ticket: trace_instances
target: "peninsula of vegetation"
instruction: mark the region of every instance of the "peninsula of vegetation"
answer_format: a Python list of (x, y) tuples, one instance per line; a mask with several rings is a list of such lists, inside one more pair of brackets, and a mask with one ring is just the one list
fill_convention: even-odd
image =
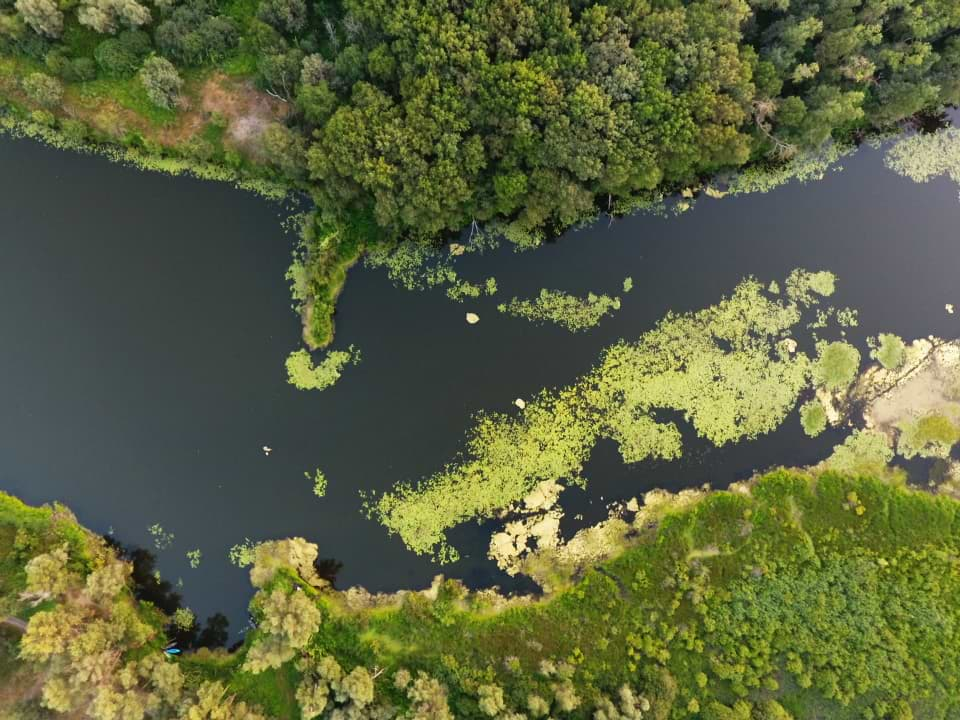
[(862, 2), (757, 0), (670, 2), (620, 0), (585, 6), (563, 0), (452, 2), (257, 0), (0, 0), (0, 102), (5, 126), (73, 147), (110, 144), (121, 158), (152, 167), (240, 181), (268, 192), (308, 190), (316, 205), (295, 280), (308, 346), (323, 347), (333, 339), (333, 309), (347, 270), (362, 254), (405, 240), (432, 242), (467, 227), (483, 226), (525, 246), (595, 213), (628, 211), (661, 190), (697, 187), (704, 177), (748, 164), (780, 163), (834, 141), (847, 141), (960, 100), (960, 14), (954, 4), (928, 0)]

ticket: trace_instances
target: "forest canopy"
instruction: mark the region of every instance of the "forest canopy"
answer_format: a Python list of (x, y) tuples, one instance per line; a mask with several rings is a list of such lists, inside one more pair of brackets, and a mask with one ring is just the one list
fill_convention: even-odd
[[(307, 184), (329, 219), (360, 215), (373, 217), (383, 236), (430, 237), (477, 222), (510, 219), (507, 234), (536, 234), (570, 224), (600, 208), (661, 186), (681, 187), (716, 171), (760, 160), (781, 160), (835, 138), (889, 125), (929, 108), (960, 101), (960, 4), (953, 0), (614, 0), (593, 4), (572, 0), (262, 0), (252, 3), (205, 0), (84, 0), (78, 4), (36, 0), (0, 0), (0, 54), (24, 58), (22, 88), (46, 106), (56, 104), (59, 86), (35, 77), (38, 71), (67, 84), (113, 78), (144, 79), (151, 101), (162, 107), (173, 104), (179, 79), (174, 70), (216, 66), (254, 78), (261, 88), (291, 106), (284, 121), (263, 129), (259, 161), (289, 183)], [(160, 91), (156, 77), (159, 66), (166, 70)]]
[(601, 211), (619, 213), (655, 201), (661, 192), (677, 190), (690, 197), (704, 179), (746, 166), (762, 174), (817, 155), (960, 100), (960, 2), (946, 0), (614, 0), (593, 4), (569, 0), (262, 0), (0, 0), (0, 120), (8, 114), (71, 148), (92, 142), (125, 145), (139, 166), (236, 180), (274, 195), (292, 189), (309, 191), (318, 209), (295, 263), (301, 283), (296, 303), (311, 350), (333, 341), (335, 305), (350, 266), (373, 249), (395, 248), (402, 241), (438, 242), (468, 227), (530, 246)]

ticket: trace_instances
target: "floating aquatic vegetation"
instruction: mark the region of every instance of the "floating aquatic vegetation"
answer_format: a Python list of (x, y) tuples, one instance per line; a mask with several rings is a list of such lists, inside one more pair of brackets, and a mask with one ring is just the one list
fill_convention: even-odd
[[(122, 147), (74, 140), (63, 130), (52, 127), (52, 122), (41, 122), (19, 119), (11, 115), (0, 115), (0, 132), (15, 137), (25, 137), (42, 142), (53, 148), (93, 154), (105, 157), (113, 162), (129, 165), (141, 170), (153, 171), (173, 175), (191, 175), (200, 179), (231, 183), (236, 187), (256, 193), (268, 199), (281, 200), (287, 196), (289, 190), (281, 184), (258, 178), (243, 178), (240, 172), (220, 163), (209, 162), (187, 157), (173, 157), (154, 154), (136, 147)], [(51, 114), (46, 120), (55, 120)]]
[(234, 565), (241, 568), (246, 567), (252, 564), (255, 558), (256, 550), (260, 543), (255, 542), (246, 537), (243, 542), (232, 546), (228, 554), (229, 561)]
[(918, 134), (904, 138), (893, 144), (886, 153), (884, 160), (886, 166), (898, 174), (919, 183), (924, 183), (936, 177), (946, 175), (954, 182), (960, 184), (960, 128), (949, 127), (934, 133)]
[(532, 300), (522, 300), (515, 298), (497, 307), (500, 312), (535, 322), (549, 321), (560, 325), (573, 332), (586, 330), (598, 324), (603, 317), (620, 308), (620, 298), (589, 293), (584, 299), (558, 290), (541, 289), (538, 297)]
[(480, 297), (482, 289), (479, 285), (463, 280), (459, 280), (446, 289), (446, 296), (450, 299), (461, 303), (465, 298), (476, 298)]
[[(731, 195), (750, 193), (765, 193), (793, 181), (804, 183), (822, 179), (841, 158), (853, 152), (855, 148), (851, 146), (844, 146), (834, 143), (818, 150), (798, 155), (786, 163), (770, 165), (754, 165), (738, 171), (729, 184), (726, 194)], [(833, 168), (836, 172), (842, 168)]]
[(624, 279), (622, 287), (622, 291), (625, 293), (629, 293), (633, 288), (633, 278), (628, 276)]
[(836, 315), (837, 323), (842, 327), (857, 327), (859, 322), (859, 316), (857, 310), (846, 307), (836, 311)]
[(320, 498), (324, 497), (327, 489), (327, 479), (324, 473), (319, 469), (317, 469), (312, 477), (308, 472), (303, 473), (305, 478), (313, 480), (313, 491), (314, 495)]
[(173, 542), (175, 538), (174, 534), (166, 531), (164, 529), (160, 524), (153, 524), (148, 528), (148, 532), (153, 539), (154, 545), (157, 550), (160, 551), (167, 549)]
[(285, 363), (289, 383), (302, 390), (323, 390), (331, 386), (338, 381), (344, 368), (348, 363), (357, 364), (361, 361), (360, 352), (352, 345), (345, 351), (330, 351), (319, 364), (314, 365), (310, 353), (302, 349), (290, 354)]
[(191, 568), (195, 569), (199, 567), (202, 557), (202, 553), (198, 548), (193, 550), (187, 551), (186, 556)]
[(812, 272), (799, 268), (792, 271), (787, 278), (785, 284), (787, 296), (791, 301), (811, 306), (816, 300), (817, 296), (829, 298), (835, 291), (836, 276), (832, 273), (825, 271)]
[(523, 497), (543, 481), (583, 482), (580, 473), (598, 438), (616, 439), (625, 462), (636, 462), (648, 458), (676, 458), (683, 450), (677, 424), (658, 419), (658, 409), (679, 411), (700, 435), (718, 445), (755, 437), (775, 429), (784, 420), (809, 382), (812, 362), (788, 335), (800, 323), (803, 309), (834, 290), (832, 274), (797, 271), (788, 282), (789, 299), (773, 298), (756, 279), (743, 280), (730, 297), (700, 312), (678, 315), (671, 313), (634, 343), (621, 342), (606, 350), (598, 367), (567, 388), (542, 392), (529, 402), (518, 416), (495, 413), (479, 414), (458, 460), (418, 484), (402, 483), (367, 507), (390, 531), (398, 533), (409, 548), (419, 553), (435, 553), (442, 560), (456, 558), (456, 551), (446, 544), (446, 530), (467, 519), (490, 516)]
[(449, 299), (460, 302), (467, 298), (479, 298), (482, 294), (491, 295), (495, 294), (498, 288), (496, 279), (492, 277), (484, 281), (483, 285), (473, 283), (458, 278), (446, 289), (446, 294)]

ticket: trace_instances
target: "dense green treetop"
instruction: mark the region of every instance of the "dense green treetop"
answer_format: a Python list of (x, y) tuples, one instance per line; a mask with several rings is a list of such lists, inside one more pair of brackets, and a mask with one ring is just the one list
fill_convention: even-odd
[[(801, 150), (871, 127), (883, 127), (928, 108), (960, 100), (957, 69), (960, 64), (960, 5), (954, 0), (614, 0), (593, 4), (572, 0), (330, 0), (260, 0), (259, 4), (200, 0), (156, 0), (151, 6), (132, 0), (92, 0), (58, 5), (41, 0), (0, 0), (0, 53), (34, 59), (68, 82), (91, 79), (89, 75), (132, 77), (152, 51), (184, 67), (230, 62), (254, 74), (261, 87), (295, 107), (286, 124), (263, 131), (264, 161), (288, 181), (309, 184), (321, 206), (334, 218), (349, 212), (371, 215), (383, 231), (408, 236), (430, 236), (461, 228), (474, 220), (513, 219), (507, 234), (535, 233), (567, 225), (601, 207), (662, 185), (683, 187), (704, 175), (753, 160), (784, 159)], [(28, 85), (33, 96), (56, 100), (52, 84), (33, 78)], [(163, 106), (171, 94), (153, 93)]]

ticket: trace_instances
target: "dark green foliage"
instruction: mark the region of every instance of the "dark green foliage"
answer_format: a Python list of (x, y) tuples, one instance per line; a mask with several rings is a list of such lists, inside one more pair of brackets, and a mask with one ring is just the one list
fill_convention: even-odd
[[(371, 213), (379, 229), (396, 236), (429, 238), (494, 218), (512, 220), (511, 237), (556, 230), (624, 200), (641, 197), (658, 187), (681, 188), (712, 173), (753, 161), (782, 160), (836, 138), (849, 139), (960, 98), (960, 13), (949, 0), (879, 0), (857, 3), (834, 0), (692, 0), (683, 3), (612, 0), (592, 5), (560, 0), (469, 0), (465, 2), (354, 0), (312, 6), (304, 0), (186, 0), (182, 5), (160, 4), (152, 30), (158, 52), (181, 67), (229, 60), (229, 67), (255, 73), (260, 86), (276, 97), (297, 103), (296, 130), (303, 138), (306, 161), (273, 163), (291, 184), (311, 183), (313, 194), (330, 218), (353, 212)], [(23, 28), (0, 36), (0, 50), (47, 61), (50, 72), (68, 82), (90, 79), (89, 65), (78, 60), (93, 55), (107, 77), (131, 77), (150, 50), (142, 44), (103, 38), (80, 26), (67, 2), (61, 45)], [(313, 56), (310, 73), (301, 63)]]
[(58, 50), (47, 52), (44, 62), (49, 72), (67, 82), (82, 82), (94, 79), (97, 73), (97, 67), (93, 59), (87, 57), (69, 58)]
[(262, 21), (269, 24), (281, 32), (295, 34), (303, 30), (307, 19), (307, 8), (304, 0), (261, 0), (257, 14)]
[(95, 51), (95, 56), (97, 64), (105, 76), (113, 78), (123, 78), (132, 77), (140, 68), (144, 60), (149, 54), (152, 48), (150, 37), (145, 32), (137, 30), (129, 30), (120, 33), (117, 37), (105, 40), (98, 45)]
[(337, 97), (325, 80), (315, 85), (302, 85), (297, 95), (297, 105), (307, 122), (313, 125), (322, 125), (333, 113), (339, 102)]
[(309, 225), (304, 229), (302, 255), (290, 272), (303, 273), (303, 298), (306, 304), (300, 309), (304, 316), (304, 336), (313, 347), (323, 347), (331, 342), (334, 332), (333, 318), (336, 302), (346, 280), (346, 272), (358, 260), (365, 249), (366, 238), (373, 236), (373, 223), (369, 217), (356, 212), (335, 228), (323, 225), (318, 217), (311, 218)]
[(175, 62), (185, 65), (196, 65), (206, 62), (218, 61), (237, 45), (239, 32), (236, 22), (227, 16), (217, 13), (216, 7), (205, 0), (192, 0), (187, 3), (176, 7), (156, 28), (155, 35), (157, 46), (163, 54)]
[(283, 50), (277, 52), (261, 54), (257, 62), (257, 68), (259, 72), (261, 84), (272, 94), (288, 99), (293, 99), (295, 88), (301, 73), (301, 66), (304, 56), (303, 52), (298, 49)]
[[(946, 100), (942, 87), (955, 97), (952, 62), (939, 56), (943, 36), (960, 23), (956, 11), (932, 2), (913, 2), (902, 12), (888, 3), (857, 5), (811, 0), (797, 3), (723, 4), (703, 1), (659, 7), (637, 2), (574, 7), (564, 0), (498, 1), (457, 8), (417, 1), (400, 5), (382, 0), (347, 0), (346, 8), (364, 30), (363, 43), (345, 45), (336, 58), (338, 88), (350, 89), (350, 99), (327, 122), (311, 155), (311, 171), (329, 205), (373, 202), (378, 223), (406, 232), (430, 234), (500, 214), (519, 214), (519, 226), (529, 229), (550, 222), (566, 224), (593, 209), (596, 197), (632, 195), (664, 182), (674, 185), (766, 153), (781, 158), (867, 125), (884, 126)], [(951, 79), (941, 85), (930, 76), (938, 74)]]

